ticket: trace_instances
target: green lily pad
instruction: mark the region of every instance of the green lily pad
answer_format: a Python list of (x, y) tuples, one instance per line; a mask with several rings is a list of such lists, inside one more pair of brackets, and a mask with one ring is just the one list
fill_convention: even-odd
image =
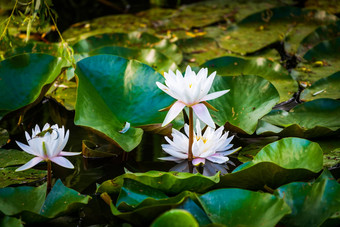
[(200, 67), (208, 67), (212, 71), (216, 71), (218, 75), (225, 76), (252, 75), (256, 75), (262, 77), (272, 83), (279, 93), (280, 97), (280, 102), (287, 101), (292, 97), (294, 93), (298, 91), (298, 87), (297, 83), (279, 63), (273, 62), (264, 58), (243, 58), (227, 56), (210, 60), (202, 65)]
[(182, 60), (182, 54), (177, 46), (166, 39), (161, 39), (157, 37), (147, 33), (135, 32), (129, 33), (122, 33), (102, 34), (89, 37), (81, 40), (73, 45), (74, 51), (77, 53), (81, 53), (90, 52), (96, 49), (108, 46), (115, 46), (135, 48), (141, 49), (146, 48), (155, 49), (166, 56), (168, 58), (173, 60), (178, 65)]
[(199, 66), (208, 60), (225, 55), (226, 55), (226, 51), (220, 48), (217, 43), (213, 38), (205, 37), (194, 37), (196, 38), (182, 39), (178, 40), (176, 43), (182, 51), (184, 54), (184, 60), (187, 64)]
[(234, 77), (226, 76), (220, 76), (215, 78), (211, 91), (217, 91), (230, 89), (230, 92), (223, 96), (210, 102), (214, 107), (218, 108), (218, 112), (210, 111), (214, 119), (215, 117), (217, 125), (224, 125), (228, 122), (230, 124), (239, 128), (244, 132), (251, 134), (255, 132), (258, 120), (270, 112), (273, 107), (279, 102), (279, 94), (272, 84), (271, 84), (266, 80), (260, 77), (250, 75), (248, 76), (238, 76)]
[(315, 176), (323, 167), (323, 155), (322, 150), (318, 144), (304, 139), (296, 138), (285, 138), (278, 141), (268, 144), (257, 153), (253, 160), (245, 163), (236, 168), (232, 173), (222, 176), (219, 183), (213, 187), (215, 188), (234, 187), (255, 190), (267, 190), (271, 188), (276, 188), (282, 185), (295, 181), (305, 180)]
[(276, 42), (282, 41), (286, 38), (285, 47), (286, 51), (294, 53), (296, 51), (301, 40), (321, 24), (326, 24), (334, 22), (337, 18), (333, 15), (330, 15), (323, 12), (302, 9), (294, 7), (287, 6), (285, 7), (281, 7), (269, 9), (251, 15), (245, 18), (234, 26), (228, 28), (224, 36), (219, 37), (218, 41), (221, 46), (222, 47), (236, 53), (245, 54), (254, 52)]
[(173, 209), (164, 213), (155, 220), (151, 225), (151, 227), (179, 227), (183, 226), (192, 227), (197, 227), (199, 226), (195, 218), (187, 211), (179, 209)]
[[(199, 202), (213, 223), (222, 224), (229, 226), (275, 226), (283, 216), (289, 214), (291, 210), (284, 200), (267, 193), (250, 191), (241, 189), (236, 189), (232, 188), (230, 189), (221, 189), (212, 191), (198, 197)], [(244, 212), (248, 210), (252, 212)]]
[(147, 24), (150, 23), (148, 19), (130, 14), (122, 14), (118, 15), (112, 15), (96, 18), (90, 21), (84, 21), (73, 25), (66, 30), (62, 34), (63, 38), (69, 43), (73, 44), (81, 40), (91, 36), (100, 34), (109, 33), (120, 33), (137, 31), (142, 32), (148, 30), (150, 33), (150, 29), (147, 29)]
[(301, 104), (297, 106), (288, 112), (283, 110), (274, 110), (261, 119), (261, 120), (256, 131), (257, 134), (266, 135), (295, 136), (307, 138), (311, 138), (325, 135), (332, 134), (340, 128), (340, 121), (339, 117), (340, 111), (340, 101), (331, 99), (318, 99)]
[(39, 222), (48, 220), (69, 212), (73, 211), (83, 204), (87, 204), (91, 197), (89, 196), (82, 195), (75, 191), (64, 186), (60, 180), (58, 180), (53, 187), (53, 188), (46, 198), (46, 184), (36, 187), (27, 187), (27, 186), (12, 188), (9, 187), (0, 189), (0, 211), (4, 214), (10, 216), (20, 216), (25, 223), (32, 223)]
[(105, 47), (99, 48), (89, 52), (89, 56), (97, 55), (102, 54), (110, 54), (119, 56), (130, 60), (134, 59), (139, 61), (150, 66), (157, 71), (162, 74), (164, 74), (164, 72), (168, 72), (170, 68), (173, 72), (174, 71), (178, 68), (175, 62), (174, 62), (164, 55), (156, 50), (157, 49), (138, 49), (130, 48), (115, 46), (107, 46)]
[(0, 188), (2, 188), (15, 184), (24, 184), (32, 182), (41, 180), (42, 179), (46, 176), (47, 172), (48, 171), (43, 170), (39, 170), (31, 169), (24, 171), (19, 172), (15, 172), (15, 170), (19, 167), (8, 167), (4, 168), (0, 168)]
[(9, 140), (9, 134), (7, 130), (5, 129), (0, 128), (0, 147), (1, 147), (6, 144), (7, 144), (7, 143)]
[(144, 173), (127, 173), (117, 177), (115, 179), (106, 181), (101, 184), (97, 189), (97, 193), (101, 193), (105, 192), (109, 193), (118, 193), (123, 185), (124, 179), (129, 178), (161, 191), (167, 194), (177, 194), (184, 191), (188, 191), (203, 192), (207, 190), (217, 183), (219, 182), (219, 173), (211, 177), (204, 176), (200, 174), (193, 174), (181, 172), (170, 172), (151, 171)]
[(340, 35), (339, 30), (340, 32), (340, 20), (337, 20), (337, 21), (330, 24), (321, 26), (316, 29), (303, 39), (300, 43), (297, 53), (299, 56), (303, 56), (306, 52), (314, 46), (318, 44), (319, 42), (339, 37)]
[(96, 148), (97, 145), (96, 144), (92, 142), (87, 140), (83, 140), (82, 143), (82, 153), (83, 157), (88, 158), (106, 158), (115, 156), (119, 156), (118, 155), (110, 152), (101, 151), (98, 149), (94, 149), (92, 148)]
[(61, 72), (61, 68), (63, 65), (63, 59), (44, 54), (23, 54), (13, 57), (12, 57), (0, 62), (0, 96), (2, 97), (0, 100), (0, 119), (6, 114), (12, 111), (16, 110), (32, 103), (41, 95), (44, 86), (52, 83)]
[[(130, 211), (121, 211), (116, 208), (112, 203), (111, 199), (106, 199), (110, 201), (109, 202), (112, 214), (118, 217), (136, 225), (141, 225), (146, 226), (150, 225), (153, 220), (164, 212), (183, 203), (183, 202), (194, 194), (186, 191), (181, 193), (176, 196), (158, 200), (151, 197), (147, 198), (137, 205), (134, 210)], [(108, 195), (104, 193), (107, 198)], [(103, 193), (102, 196), (103, 199)]]
[(0, 218), (0, 226), (5, 227), (22, 227), (24, 226), (21, 220), (16, 218), (6, 216), (2, 218)]
[(340, 99), (340, 72), (335, 73), (330, 76), (325, 78), (321, 79), (312, 84), (312, 86), (302, 91), (300, 95), (300, 99), (304, 101), (308, 101), (321, 98), (325, 98)]
[[(144, 130), (133, 127), (163, 122), (166, 113), (159, 113), (158, 110), (170, 105), (174, 100), (155, 86), (156, 81), (164, 82), (164, 78), (150, 67), (134, 60), (129, 60), (113, 55), (98, 55), (84, 59), (77, 63), (76, 73), (79, 81), (77, 93), (76, 111), (74, 123), (78, 125), (90, 127), (102, 133), (117, 143), (124, 151), (130, 151), (140, 143), (143, 131)], [(131, 123), (131, 128), (125, 133), (120, 132), (124, 127), (126, 122)]]
[(282, 186), (275, 191), (278, 197), (283, 199), (292, 209), (292, 213), (287, 215), (280, 221), (286, 226), (319, 226), (329, 218), (335, 214), (339, 215), (340, 209), (340, 201), (339, 196), (340, 190), (340, 186), (329, 171), (325, 170), (314, 183), (295, 182)]
[(34, 157), (34, 156), (31, 155), (23, 151), (12, 149), (0, 149), (0, 167), (3, 168), (8, 166), (25, 164), (26, 163)]
[(306, 81), (309, 83), (313, 83), (318, 80), (329, 76), (339, 71), (340, 71), (340, 57), (339, 53), (340, 47), (340, 37), (334, 39), (322, 41), (308, 51), (303, 57), (303, 58), (309, 62), (303, 62), (298, 64), (297, 68), (292, 71), (292, 76), (300, 81)]

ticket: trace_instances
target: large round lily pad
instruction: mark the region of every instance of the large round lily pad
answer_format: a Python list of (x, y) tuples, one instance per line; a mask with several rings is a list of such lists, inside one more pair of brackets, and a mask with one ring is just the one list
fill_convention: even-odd
[(192, 227), (197, 227), (199, 226), (197, 222), (193, 216), (188, 212), (184, 210), (178, 209), (173, 209), (164, 213), (160, 216), (152, 223), (151, 227), (179, 227), (183, 226)]
[(61, 72), (61, 68), (63, 65), (63, 60), (60, 58), (54, 57), (50, 55), (36, 53), (38, 54), (24, 54), (9, 58), (0, 62), (0, 119), (9, 112), (16, 110), (34, 102), (40, 95), (44, 86), (52, 83)]
[(261, 77), (248, 75), (250, 76), (238, 76), (234, 77), (226, 76), (219, 76), (215, 78), (211, 91), (217, 91), (230, 89), (230, 92), (216, 99), (209, 102), (220, 111), (217, 112), (211, 111), (212, 116), (216, 119), (215, 121), (219, 126), (228, 123), (239, 128), (243, 131), (249, 134), (253, 134), (256, 129), (258, 120), (271, 111), (271, 110), (279, 101), (279, 95), (273, 85)]
[(199, 202), (213, 223), (222, 224), (226, 226), (275, 226), (283, 216), (289, 214), (291, 211), (288, 205), (284, 201), (270, 194), (261, 192), (256, 192), (240, 189), (232, 189), (221, 189), (212, 191), (198, 197)]
[(210, 60), (202, 65), (200, 67), (208, 67), (212, 71), (216, 71), (218, 75), (225, 76), (252, 75), (256, 75), (264, 78), (273, 84), (279, 93), (280, 97), (280, 102), (287, 101), (292, 97), (294, 93), (298, 91), (298, 87), (297, 83), (280, 64), (263, 58), (244, 58), (227, 56)]
[(295, 136), (300, 137), (309, 138), (332, 134), (340, 128), (340, 121), (339, 117), (340, 113), (340, 101), (331, 99), (318, 99), (301, 104), (297, 106), (288, 112), (283, 110), (274, 110), (262, 118), (256, 131), (257, 134), (266, 135)]
[[(130, 151), (140, 143), (143, 130), (135, 127), (138, 126), (160, 123), (163, 121), (166, 113), (160, 113), (159, 110), (169, 105), (173, 102), (173, 98), (167, 95), (155, 86), (156, 81), (164, 82), (164, 78), (150, 67), (134, 60), (129, 60), (113, 55), (98, 55), (84, 59), (77, 63), (76, 73), (79, 81), (77, 93), (75, 124), (90, 127), (104, 134), (109, 138), (113, 140), (126, 151)], [(124, 127), (127, 121), (132, 126), (124, 133), (120, 132)]]
[(318, 144), (304, 139), (296, 138), (285, 138), (269, 144), (262, 148), (256, 155), (253, 160), (245, 163), (241, 165), (232, 172), (221, 177), (219, 184), (215, 185), (214, 188), (234, 187), (255, 190), (270, 190), (291, 182), (305, 180), (315, 176), (323, 167), (323, 155), (322, 150)]

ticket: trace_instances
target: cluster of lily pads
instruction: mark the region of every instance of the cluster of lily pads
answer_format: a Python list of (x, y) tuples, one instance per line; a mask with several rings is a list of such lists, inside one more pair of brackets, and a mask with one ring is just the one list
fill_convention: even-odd
[[(50, 222), (61, 216), (71, 214), (78, 217), (96, 202), (103, 213), (108, 213), (106, 223), (161, 226), (203, 226), (211, 224), (254, 226), (337, 226), (340, 222), (339, 179), (340, 119), (340, 21), (336, 15), (340, 9), (331, 5), (322, 9), (315, 7), (314, 1), (305, 1), (305, 7), (296, 7), (294, 1), (237, 1), (205, 1), (173, 9), (153, 8), (139, 13), (107, 16), (73, 25), (62, 34), (63, 40), (59, 43), (47, 43), (35, 41), (24, 42), (17, 39), (11, 49), (1, 49), (0, 78), (0, 225), (20, 226), (24, 223)], [(167, 113), (158, 111), (169, 106), (175, 101), (156, 86), (156, 82), (165, 83), (164, 72), (178, 70), (183, 72), (189, 64), (197, 73), (202, 67), (217, 73), (210, 92), (230, 90), (227, 94), (207, 102), (219, 111), (209, 110), (214, 123), (234, 135), (234, 142), (243, 148), (233, 158), (241, 163), (231, 173), (217, 167), (206, 176), (200, 173), (168, 172), (155, 170), (152, 165), (144, 172), (127, 170), (122, 174), (123, 164), (112, 179), (100, 180), (98, 185), (90, 192), (78, 189), (83, 195), (72, 189), (72, 177), (57, 181), (46, 198), (45, 167), (31, 169), (24, 172), (14, 171), (33, 157), (18, 149), (14, 141), (24, 141), (24, 131), (31, 131), (37, 123), (42, 127), (46, 122), (78, 128), (76, 132), (70, 131), (70, 140), (65, 150), (76, 152), (82, 151), (84, 160), (70, 159), (78, 169), (83, 163), (91, 162), (91, 158), (108, 157), (116, 160), (115, 155), (138, 152), (151, 134), (156, 136), (159, 151), (163, 142), (163, 136), (170, 136), (172, 129), (181, 130), (188, 116), (185, 111), (165, 127), (161, 127)], [(154, 160), (167, 155), (163, 152), (157, 152)], [(11, 28), (10, 33), (14, 38), (17, 31)], [(50, 106), (54, 99), (58, 104)], [(143, 155), (150, 155), (144, 149)], [(126, 130), (127, 123), (131, 126)]]

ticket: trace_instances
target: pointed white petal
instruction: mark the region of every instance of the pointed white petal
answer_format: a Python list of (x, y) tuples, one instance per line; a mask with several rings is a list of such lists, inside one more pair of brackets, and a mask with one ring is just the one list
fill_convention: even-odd
[(72, 163), (70, 161), (63, 157), (57, 156), (58, 157), (54, 157), (50, 158), (51, 161), (63, 167), (73, 169), (74, 167)]
[(24, 151), (28, 153), (36, 156), (37, 155), (33, 149), (29, 146), (20, 142), (16, 141), (17, 145)]
[(25, 132), (25, 136), (27, 141), (31, 140), (31, 138), (28, 132), (26, 130)]
[(33, 167), (39, 163), (39, 162), (43, 161), (43, 159), (39, 157), (35, 157), (28, 162), (22, 166), (15, 170), (16, 171), (21, 171), (29, 169)]
[(215, 99), (229, 92), (231, 90), (229, 89), (230, 90), (225, 90), (212, 93), (207, 95), (203, 97), (200, 101), (206, 101), (210, 100)]
[(81, 152), (66, 152), (62, 151), (58, 154), (61, 156), (72, 156), (81, 154)]
[(225, 157), (218, 154), (214, 154), (216, 155), (213, 155), (209, 157), (205, 158), (208, 160), (215, 163), (222, 164), (228, 161), (230, 159), (227, 157)]
[(194, 111), (198, 118), (204, 122), (204, 123), (213, 128), (215, 128), (215, 126), (214, 121), (213, 121), (207, 108), (204, 104), (203, 104), (200, 103), (193, 106), (192, 107)]
[(177, 117), (178, 114), (182, 111), (185, 106), (186, 105), (181, 102), (177, 101), (172, 105), (172, 106), (169, 111), (165, 118), (164, 123), (163, 121), (162, 127), (170, 123), (173, 119)]
[(46, 123), (43, 128), (42, 131), (44, 131), (50, 128), (50, 127), (49, 123)]

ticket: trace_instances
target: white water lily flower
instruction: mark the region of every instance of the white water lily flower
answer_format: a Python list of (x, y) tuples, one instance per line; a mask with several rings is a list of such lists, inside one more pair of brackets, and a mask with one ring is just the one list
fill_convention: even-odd
[(214, 71), (208, 78), (208, 68), (202, 68), (197, 74), (193, 71), (192, 71), (190, 66), (187, 66), (186, 71), (184, 77), (179, 70), (176, 71), (176, 75), (173, 71), (169, 70), (169, 73), (164, 73), (165, 81), (166, 86), (156, 81), (157, 86), (166, 93), (171, 96), (177, 100), (171, 107), (162, 125), (163, 126), (168, 124), (182, 111), (185, 106), (192, 107), (194, 111), (198, 118), (211, 127), (215, 129), (215, 125), (210, 115), (206, 105), (210, 105), (206, 103), (206, 101), (214, 99), (226, 94), (230, 90), (225, 90), (216, 92), (209, 94), (208, 93), (211, 87), (216, 74)]
[(20, 142), (16, 141), (17, 145), (24, 151), (32, 155), (37, 156), (22, 166), (15, 170), (18, 171), (26, 170), (33, 167), (42, 161), (51, 161), (57, 164), (66, 168), (74, 168), (73, 164), (68, 160), (61, 156), (69, 156), (78, 155), (81, 153), (75, 152), (66, 152), (62, 151), (67, 143), (69, 136), (69, 130), (65, 131), (64, 126), (59, 129), (57, 124), (50, 126), (47, 122), (41, 131), (38, 125), (35, 126), (35, 129), (32, 129), (32, 136), (30, 136), (28, 132), (25, 132), (26, 140), (27, 138), (28, 145), (24, 144)]
[[(238, 151), (241, 147), (232, 150), (233, 144), (230, 144), (234, 136), (228, 137), (229, 132), (223, 133), (224, 127), (222, 126), (215, 131), (212, 127), (207, 127), (207, 128), (202, 136), (199, 119), (197, 120), (196, 127), (196, 132), (194, 132), (194, 139), (193, 143), (192, 148), (193, 157), (192, 164), (196, 166), (200, 164), (200, 163), (205, 164), (205, 161), (208, 160), (214, 163), (221, 164), (225, 163), (230, 159), (226, 156)], [(159, 158), (159, 159), (163, 160), (179, 162), (188, 158), (189, 127), (186, 123), (185, 128), (185, 134), (182, 133), (175, 129), (172, 129), (172, 134), (173, 140), (171, 141), (168, 137), (164, 137), (169, 144), (162, 144), (162, 149), (171, 156)]]

